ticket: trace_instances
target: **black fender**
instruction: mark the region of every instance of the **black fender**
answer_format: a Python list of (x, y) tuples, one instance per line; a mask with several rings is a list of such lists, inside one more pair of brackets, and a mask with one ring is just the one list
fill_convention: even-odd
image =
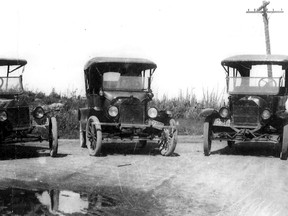
[(80, 129), (81, 131), (85, 131), (86, 125), (88, 118), (89, 112), (89, 108), (79, 108), (78, 111), (78, 120), (80, 125)]
[(166, 110), (160, 110), (162, 111), (158, 111), (158, 114), (156, 118), (154, 119), (157, 121), (164, 123), (164, 125), (170, 125), (170, 121), (172, 118), (172, 114), (168, 114)]
[(93, 108), (79, 108), (78, 111), (78, 119), (80, 126), (80, 130), (85, 131), (86, 129), (86, 125), (89, 117), (91, 116), (95, 116), (99, 119), (100, 123), (102, 119), (103, 122), (103, 119), (104, 115), (102, 110), (96, 110)]
[(282, 111), (279, 111), (275, 113), (276, 117), (282, 119), (286, 121), (288, 120), (288, 111), (284, 110), (280, 110)]
[(206, 118), (212, 115), (218, 114), (218, 111), (213, 108), (206, 108), (202, 110), (201, 111), (199, 115), (200, 117), (205, 118)]
[(215, 121), (213, 120), (220, 117), (219, 112), (213, 108), (206, 108), (202, 110), (199, 115), (200, 117), (204, 118), (204, 122), (210, 122), (208, 123), (212, 124), (213, 121)]

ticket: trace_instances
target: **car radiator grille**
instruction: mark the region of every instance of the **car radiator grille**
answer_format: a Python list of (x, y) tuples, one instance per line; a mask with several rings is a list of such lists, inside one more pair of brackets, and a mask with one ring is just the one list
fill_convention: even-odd
[(8, 121), (12, 124), (13, 128), (18, 127), (25, 127), (30, 125), (29, 110), (29, 108), (27, 107), (21, 107), (17, 108), (9, 108), (7, 109)]
[(143, 124), (144, 122), (144, 111), (145, 107), (138, 99), (134, 98), (128, 98), (124, 100), (123, 100), (120, 106), (120, 121), (121, 123), (134, 124)]
[(233, 122), (235, 126), (257, 126), (259, 121), (259, 109), (257, 105), (255, 103), (255, 106), (250, 104), (251, 105), (235, 105), (233, 108)]

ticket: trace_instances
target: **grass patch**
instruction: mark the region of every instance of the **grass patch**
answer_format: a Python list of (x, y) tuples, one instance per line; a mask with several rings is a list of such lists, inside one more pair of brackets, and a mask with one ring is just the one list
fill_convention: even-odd
[(199, 119), (190, 119), (192, 118), (187, 119), (181, 118), (183, 119), (178, 119), (178, 134), (181, 135), (202, 135), (203, 133), (203, 120)]
[[(197, 101), (196, 95), (191, 91), (186, 91), (185, 95), (181, 90), (178, 96), (173, 98), (168, 98), (166, 95), (161, 98), (154, 98), (151, 103), (151, 105), (156, 107), (160, 110), (169, 110), (173, 112), (173, 117), (178, 123), (178, 135), (202, 135), (203, 131), (203, 119), (199, 117), (199, 115), (202, 109), (208, 107), (218, 109), (221, 103), (223, 104), (223, 94), (217, 94), (217, 92), (213, 91), (203, 90), (203, 98)], [(26, 91), (21, 97), (30, 104), (37, 103), (41, 105), (48, 105), (54, 103), (62, 103), (63, 105), (62, 109), (58, 112), (56, 116), (58, 124), (58, 132), (61, 139), (79, 139), (79, 126), (77, 112), (79, 108), (87, 107), (87, 103), (86, 99), (76, 94), (76, 90), (64, 95), (58, 94), (53, 88), (49, 96), (41, 92), (35, 91)]]

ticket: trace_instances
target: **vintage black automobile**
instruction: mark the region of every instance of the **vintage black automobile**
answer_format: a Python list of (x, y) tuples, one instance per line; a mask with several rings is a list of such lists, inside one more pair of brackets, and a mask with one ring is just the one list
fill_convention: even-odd
[[(8, 143), (38, 141), (49, 140), (50, 155), (53, 157), (57, 155), (58, 145), (58, 139), (57, 122), (55, 117), (51, 117), (50, 112), (46, 112), (41, 106), (37, 106), (29, 105), (26, 99), (22, 96), (24, 92), (22, 81), (22, 75), (27, 61), (23, 59), (0, 58), (0, 143), (3, 144)], [(37, 128), (44, 128), (47, 133), (46, 137), (42, 136), (41, 133), (36, 133)]]
[(100, 57), (96, 57), (87, 62), (84, 68), (84, 74), (88, 107), (79, 109), (78, 115), (80, 124), (80, 143), (81, 147), (88, 147), (89, 154), (93, 156), (97, 156), (101, 155), (102, 140), (119, 141), (126, 139), (139, 142), (141, 145), (145, 145), (148, 140), (158, 141), (161, 154), (165, 156), (169, 156), (174, 152), (177, 142), (177, 132), (176, 123), (170, 111), (160, 110), (148, 104), (153, 99), (153, 94), (151, 88), (151, 77), (157, 67), (155, 63), (146, 59), (126, 58)]
[(288, 106), (287, 102), (288, 88), (288, 56), (280, 55), (238, 55), (223, 60), (221, 63), (227, 74), (226, 78), (227, 84), (227, 88), (229, 95), (227, 104), (218, 110), (205, 108), (201, 114), (206, 117), (204, 123), (204, 155), (210, 155), (212, 140), (226, 140), (230, 147), (237, 141), (252, 141), (281, 143), (281, 148), (280, 159), (287, 160), (288, 152), (287, 153), (288, 141)]

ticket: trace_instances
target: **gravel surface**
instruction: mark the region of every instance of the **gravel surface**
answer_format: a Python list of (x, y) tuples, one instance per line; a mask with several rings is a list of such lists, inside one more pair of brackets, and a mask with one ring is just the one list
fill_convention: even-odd
[(144, 149), (131, 142), (118, 144), (106, 143), (103, 150), (105, 157), (92, 157), (88, 155), (88, 150), (80, 148), (78, 140), (59, 140), (59, 156), (55, 158), (49, 158), (48, 143), (31, 143), (2, 146), (0, 154), (0, 214), (3, 215), (18, 211), (18, 215), (30, 214), (39, 215), (66, 215), (70, 214), (79, 215), (149, 215), (153, 216), (162, 215), (223, 215), (227, 216), (236, 215), (288, 215), (288, 191), (287, 187), (288, 179), (288, 162), (279, 160), (279, 146), (267, 143), (239, 143), (230, 148), (223, 142), (212, 142), (212, 155), (206, 158), (203, 154), (202, 138), (198, 136), (180, 136), (175, 153), (172, 157), (164, 157), (159, 154), (154, 143), (149, 143)]

